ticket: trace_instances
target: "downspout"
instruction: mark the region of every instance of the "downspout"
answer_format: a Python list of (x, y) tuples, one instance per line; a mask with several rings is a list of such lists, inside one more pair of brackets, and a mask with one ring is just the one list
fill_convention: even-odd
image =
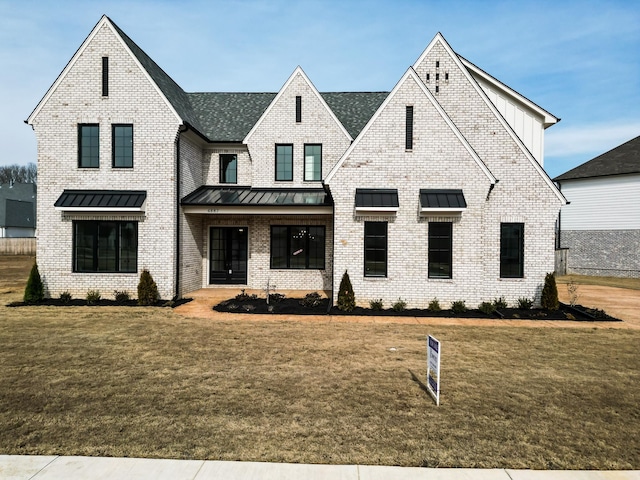
[(178, 132), (176, 144), (176, 222), (176, 241), (175, 264), (175, 291), (174, 300), (181, 298), (180, 291), (180, 236), (181, 232), (180, 225), (180, 187), (181, 175), (180, 177), (181, 167), (180, 161), (181, 155), (180, 145), (181, 133), (188, 131), (188, 126), (184, 125), (184, 131), (181, 126)]

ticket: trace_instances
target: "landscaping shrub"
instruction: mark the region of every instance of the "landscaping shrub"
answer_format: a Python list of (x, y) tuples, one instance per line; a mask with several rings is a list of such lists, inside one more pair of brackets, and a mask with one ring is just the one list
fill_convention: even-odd
[(124, 303), (130, 300), (130, 294), (126, 291), (121, 291), (115, 290), (114, 293), (114, 297), (117, 303)]
[(529, 310), (532, 308), (533, 304), (533, 300), (525, 297), (521, 297), (520, 299), (519, 297), (517, 304), (517, 308), (523, 310)]
[(277, 303), (282, 301), (285, 297), (285, 295), (280, 293), (273, 293), (271, 294), (270, 295), (270, 301), (273, 303)]
[(150, 273), (147, 269), (143, 269), (141, 273), (140, 280), (138, 286), (138, 305), (151, 305), (156, 303), (159, 299), (159, 295), (157, 286)]
[(508, 305), (504, 297), (499, 297), (501, 298), (494, 299), (493, 304), (495, 310), (503, 309), (507, 309)]
[(557, 310), (559, 306), (558, 293), (554, 273), (548, 273), (545, 278), (544, 286), (542, 291), (541, 300), (541, 304), (542, 308), (550, 310)]
[(467, 308), (464, 300), (460, 300), (458, 301), (454, 301), (451, 306), (451, 309), (453, 313), (458, 314), (465, 313), (467, 310)]
[(67, 304), (71, 301), (72, 297), (71, 293), (69, 291), (65, 291), (61, 293), (59, 297), (61, 301), (63, 304)]
[(407, 305), (405, 301), (403, 299), (399, 298), (398, 299), (392, 306), (392, 309), (396, 312), (401, 312), (405, 310)]
[(312, 308), (317, 306), (321, 304), (322, 299), (321, 295), (317, 292), (307, 293), (303, 299), (299, 301), (300, 305), (305, 307)]
[(577, 305), (577, 300), (579, 296), (578, 290), (578, 286), (573, 279), (567, 285), (567, 289), (569, 297), (569, 302), (570, 306), (575, 307), (576, 303)]
[(25, 290), (23, 299), (25, 303), (30, 304), (37, 303), (43, 300), (44, 296), (44, 288), (41, 277), (38, 270), (37, 263), (34, 263), (30, 272), (27, 282)]
[(441, 311), (441, 307), (437, 298), (435, 298), (429, 303), (428, 307), (428, 311), (433, 312), (437, 312)]
[(101, 299), (101, 295), (99, 291), (97, 290), (88, 290), (87, 293), (86, 298), (87, 304), (92, 305), (96, 303)]
[(383, 308), (383, 300), (381, 299), (377, 299), (379, 300), (371, 300), (369, 303), (371, 309), (375, 311), (381, 311)]
[(250, 295), (246, 293), (245, 289), (241, 289), (241, 293), (237, 295), (236, 294), (235, 300), (240, 301), (244, 301), (257, 299), (257, 295), (255, 294)]
[(345, 271), (342, 278), (340, 283), (337, 304), (338, 310), (350, 312), (356, 307), (355, 300), (355, 296), (351, 282), (347, 271)]
[(483, 313), (487, 315), (491, 315), (496, 310), (495, 301), (494, 303), (488, 302), (483, 302), (479, 305), (478, 309)]

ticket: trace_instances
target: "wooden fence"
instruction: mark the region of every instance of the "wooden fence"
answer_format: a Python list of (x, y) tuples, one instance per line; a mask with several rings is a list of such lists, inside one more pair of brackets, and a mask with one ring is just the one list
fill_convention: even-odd
[(0, 238), (0, 255), (28, 255), (35, 256), (36, 252), (36, 238), (32, 237), (27, 238)]

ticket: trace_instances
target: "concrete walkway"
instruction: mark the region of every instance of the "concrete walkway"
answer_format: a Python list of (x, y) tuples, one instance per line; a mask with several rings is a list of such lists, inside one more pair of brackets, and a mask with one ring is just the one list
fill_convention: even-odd
[(105, 480), (128, 479), (151, 480), (270, 480), (413, 480), (640, 480), (640, 471), (547, 471), (496, 469), (442, 469), (349, 465), (322, 465), (183, 460), (120, 458), (55, 456), (22, 456), (0, 455), (0, 480), (77, 480), (96, 479)]

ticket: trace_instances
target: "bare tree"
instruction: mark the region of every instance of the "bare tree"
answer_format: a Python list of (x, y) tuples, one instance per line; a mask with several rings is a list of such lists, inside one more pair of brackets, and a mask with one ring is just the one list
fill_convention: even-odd
[(3, 166), (0, 166), (0, 183), (32, 183), (37, 184), (37, 165), (33, 163), (30, 163), (26, 165), (20, 165), (16, 164)]

